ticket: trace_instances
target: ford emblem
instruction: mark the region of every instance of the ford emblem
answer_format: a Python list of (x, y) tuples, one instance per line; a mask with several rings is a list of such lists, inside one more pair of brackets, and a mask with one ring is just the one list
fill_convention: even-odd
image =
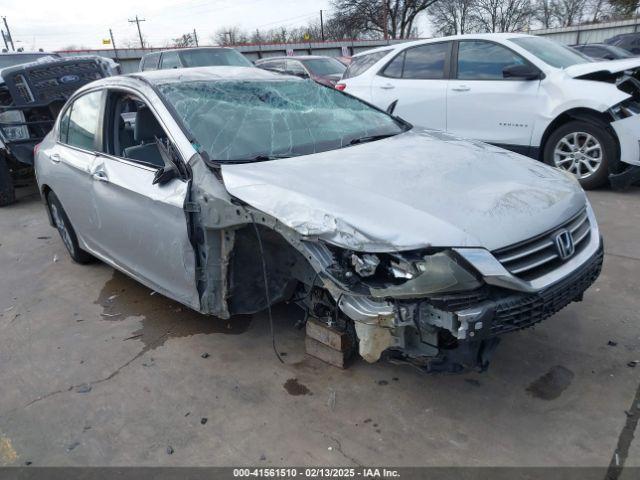
[(76, 82), (80, 80), (80, 77), (77, 75), (66, 75), (59, 78), (60, 83), (67, 84)]

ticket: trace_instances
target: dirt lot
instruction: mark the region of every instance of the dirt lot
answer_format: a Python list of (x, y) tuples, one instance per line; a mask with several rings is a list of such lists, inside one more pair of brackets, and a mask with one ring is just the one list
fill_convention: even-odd
[(407, 367), (359, 362), (344, 372), (304, 355), (303, 333), (291, 327), (301, 314), (296, 307), (283, 305), (275, 309), (277, 343), (286, 363), (280, 365), (271, 348), (265, 314), (224, 321), (199, 315), (156, 294), (101, 263), (83, 267), (71, 262), (55, 230), (48, 225), (42, 204), (34, 190), (21, 191), (20, 203), (0, 211), (0, 465), (195, 465), (545, 465), (608, 466), (619, 443), (619, 460), (640, 467), (640, 440), (632, 437), (638, 418), (624, 414), (639, 402), (640, 364), (633, 368), (627, 363), (640, 359), (640, 188), (623, 193), (601, 191), (590, 194), (605, 238), (606, 258), (602, 276), (581, 302), (573, 304), (538, 327), (505, 336), (488, 372), (453, 376), (427, 376)]

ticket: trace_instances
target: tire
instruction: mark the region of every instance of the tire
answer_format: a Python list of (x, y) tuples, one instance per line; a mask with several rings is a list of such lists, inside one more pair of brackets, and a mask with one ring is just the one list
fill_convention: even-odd
[(91, 263), (96, 258), (80, 248), (75, 231), (67, 215), (57, 197), (52, 191), (47, 194), (47, 201), (55, 227), (58, 231), (65, 246), (69, 254), (74, 261), (80, 264), (84, 264)]
[(615, 158), (617, 149), (614, 137), (607, 130), (603, 125), (578, 120), (574, 120), (560, 126), (549, 136), (544, 148), (544, 162), (550, 165), (573, 173), (585, 190), (594, 189), (603, 185), (607, 182), (610, 171), (610, 165), (617, 163)]
[(4, 206), (9, 205), (15, 202), (15, 192), (13, 182), (9, 168), (6, 159), (0, 156), (0, 206)]

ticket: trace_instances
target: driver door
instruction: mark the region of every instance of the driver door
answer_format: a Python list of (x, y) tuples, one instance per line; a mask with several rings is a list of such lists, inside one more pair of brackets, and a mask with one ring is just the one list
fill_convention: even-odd
[(524, 58), (504, 46), (497, 43), (481, 40), (467, 40), (458, 42), (457, 55), (454, 50), (454, 77), (449, 83), (447, 91), (447, 131), (456, 135), (512, 148), (517, 145), (528, 149), (538, 109), (540, 79), (528, 80), (504, 78), (503, 69), (508, 66), (527, 63)]
[[(133, 277), (162, 294), (198, 309), (199, 299), (195, 283), (195, 254), (189, 239), (187, 221), (184, 208), (189, 186), (186, 180), (175, 178), (163, 185), (153, 184), (156, 173), (164, 165), (154, 142), (155, 137), (168, 137), (153, 111), (141, 97), (133, 98), (127, 93), (110, 90), (107, 100), (103, 152), (96, 157), (93, 169), (93, 206), (97, 223), (96, 241), (99, 254)], [(126, 123), (121, 119), (125, 102), (137, 108), (132, 136), (126, 134)]]

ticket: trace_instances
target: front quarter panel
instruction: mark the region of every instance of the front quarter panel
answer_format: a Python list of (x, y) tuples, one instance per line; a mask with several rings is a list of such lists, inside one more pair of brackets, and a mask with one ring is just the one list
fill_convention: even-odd
[(589, 80), (573, 79), (560, 70), (548, 75), (541, 83), (541, 89), (539, 113), (532, 135), (532, 146), (540, 146), (542, 138), (547, 128), (554, 119), (558, 118), (561, 114), (577, 108), (596, 111), (601, 113), (605, 112), (614, 105), (628, 98), (629, 95), (619, 90), (612, 84)]

